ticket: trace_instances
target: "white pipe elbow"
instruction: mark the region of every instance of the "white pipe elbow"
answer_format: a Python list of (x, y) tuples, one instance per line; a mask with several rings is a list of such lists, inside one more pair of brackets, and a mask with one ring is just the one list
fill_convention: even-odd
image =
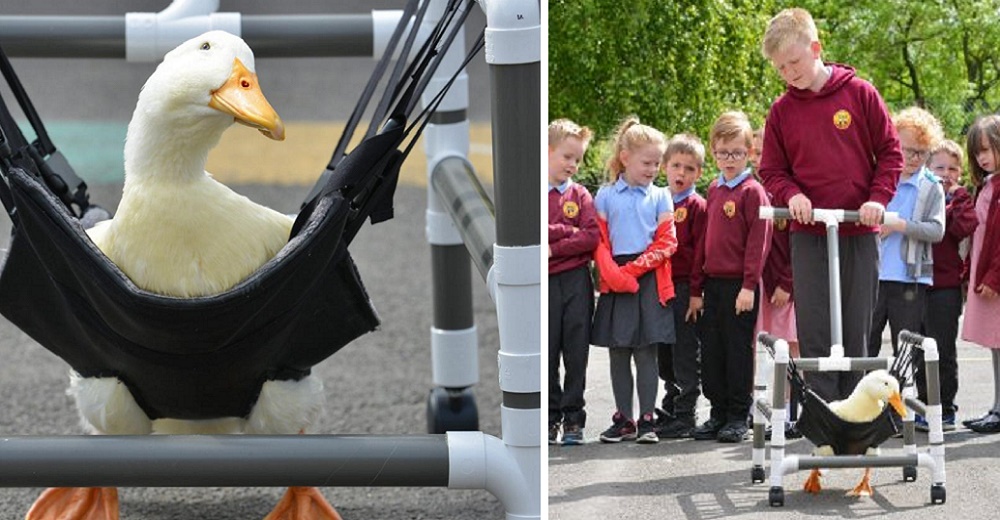
[[(448, 432), (449, 466), (449, 489), (485, 489), (496, 497), (504, 506), (508, 519), (539, 519), (541, 509), (539, 483), (535, 479), (539, 469), (539, 448), (517, 448), (508, 446), (495, 437), (486, 435), (481, 432)], [(523, 450), (526, 457), (516, 457), (512, 450)], [(521, 467), (531, 465), (533, 460), (537, 464), (533, 467)]]
[(158, 13), (126, 12), (126, 60), (132, 62), (156, 62), (161, 60), (166, 53), (184, 41), (211, 30), (223, 30), (237, 36), (241, 35), (241, 13), (215, 13), (219, 6), (219, 0), (175, 0), (167, 7)]

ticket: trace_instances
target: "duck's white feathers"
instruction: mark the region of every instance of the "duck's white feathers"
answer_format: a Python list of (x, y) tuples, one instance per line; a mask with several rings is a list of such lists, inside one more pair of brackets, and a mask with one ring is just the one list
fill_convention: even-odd
[(293, 221), (290, 217), (255, 203), (204, 174), (185, 183), (165, 182), (149, 179), (130, 184), (125, 191), (115, 218), (104, 226), (92, 228), (89, 234), (99, 248), (139, 287), (154, 293), (187, 298), (221, 293), (240, 282), (273, 257), (287, 242)]

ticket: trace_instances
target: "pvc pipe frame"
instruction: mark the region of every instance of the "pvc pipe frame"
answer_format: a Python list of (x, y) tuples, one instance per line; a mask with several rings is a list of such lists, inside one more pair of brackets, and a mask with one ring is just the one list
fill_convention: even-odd
[[(775, 340), (773, 362), (765, 355), (758, 356), (758, 373), (773, 372), (773, 388), (771, 412), (772, 437), (771, 442), (771, 486), (781, 488), (784, 475), (803, 469), (819, 468), (883, 467), (900, 466), (922, 466), (932, 470), (932, 485), (944, 485), (946, 480), (945, 459), (940, 399), (939, 372), (939, 355), (934, 338), (924, 338), (919, 347), (924, 350), (928, 389), (927, 418), (930, 428), (927, 453), (918, 453), (915, 440), (912, 410), (908, 404), (904, 425), (904, 455), (892, 456), (838, 456), (826, 457), (785, 455), (785, 444), (784, 429), (787, 418), (786, 402), (784, 398), (789, 355), (788, 343), (781, 339)], [(796, 366), (803, 371), (846, 371), (886, 368), (892, 365), (892, 358), (876, 359), (841, 358), (848, 363), (822, 364), (823, 358), (805, 358), (796, 360)], [(752, 468), (763, 467), (763, 427), (764, 413), (755, 405), (753, 411), (754, 434), (752, 456)], [(766, 391), (760, 378), (755, 382), (754, 403), (764, 403)], [(910, 385), (904, 389), (906, 403), (916, 402), (914, 386)], [(768, 363), (773, 363), (773, 369), (764, 368)]]
[[(533, 122), (540, 110), (540, 8), (537, 0), (478, 0), (487, 14), (487, 61), (493, 70), (493, 113), (496, 184), (505, 202), (498, 201), (496, 259), (487, 281), (498, 310), (501, 346), (499, 353), (503, 441), (479, 432), (448, 432), (446, 454), (441, 451), (440, 440), (421, 436), (381, 437), (364, 436), (365, 443), (347, 436), (233, 437), (120, 437), (0, 438), (0, 486), (64, 486), (78, 483), (70, 475), (85, 477), (86, 485), (271, 485), (427, 485), (428, 477), (438, 486), (443, 472), (427, 468), (447, 460), (449, 488), (484, 488), (503, 502), (508, 520), (541, 518), (540, 432), (540, 216), (524, 217), (537, 212), (534, 173), (540, 161), (540, 126)], [(237, 12), (215, 19), (244, 38), (259, 56), (355, 56), (370, 53), (379, 35), (369, 34), (387, 26), (387, 16), (321, 17), (240, 17)], [(52, 57), (126, 57), (128, 23), (122, 17), (0, 17), (0, 41), (11, 56)], [(179, 0), (158, 15), (140, 16), (133, 29), (149, 29), (155, 41), (132, 59), (157, 60), (179, 42), (214, 27), (210, 11), (216, 10), (219, 1)], [(301, 464), (289, 464), (290, 456), (297, 462), (312, 461), (313, 474), (295, 480), (281, 470), (292, 465), (301, 474)], [(180, 21), (165, 38), (156, 37), (159, 25)], [(414, 457), (398, 462), (399, 450)], [(336, 26), (334, 31), (315, 29), (328, 24)], [(363, 20), (369, 20), (370, 32), (361, 29)], [(17, 466), (7, 453), (19, 453)], [(446, 99), (442, 108), (455, 110)], [(428, 152), (437, 162), (445, 157)], [(384, 464), (372, 475), (377, 460)], [(121, 443), (131, 450), (125, 458)], [(424, 475), (411, 479), (413, 469)], [(108, 448), (113, 441), (116, 458)], [(108, 472), (99, 482), (93, 477)], [(521, 190), (533, 196), (520, 198)], [(426, 452), (424, 443), (435, 446)], [(512, 93), (497, 92), (508, 87)]]

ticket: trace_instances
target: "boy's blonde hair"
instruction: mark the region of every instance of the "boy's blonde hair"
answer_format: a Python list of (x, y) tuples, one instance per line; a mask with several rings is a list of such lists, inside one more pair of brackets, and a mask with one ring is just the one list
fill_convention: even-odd
[(762, 44), (762, 52), (765, 59), (770, 59), (776, 53), (780, 52), (793, 42), (807, 45), (814, 41), (819, 41), (817, 28), (811, 15), (807, 10), (800, 8), (790, 8), (781, 11), (771, 19), (765, 32)]
[(622, 151), (631, 151), (646, 145), (655, 145), (661, 148), (661, 156), (666, 147), (666, 140), (662, 132), (652, 127), (641, 124), (637, 116), (632, 115), (625, 118), (617, 129), (612, 140), (612, 154), (606, 164), (606, 172), (609, 183), (614, 183), (620, 173), (624, 171), (624, 166), (619, 158)]
[(752, 149), (753, 129), (746, 114), (741, 111), (727, 111), (720, 115), (715, 122), (711, 130), (709, 144), (714, 151), (715, 144), (719, 141), (743, 138), (747, 147)]
[(980, 147), (982, 137), (986, 136), (995, 159), (1000, 156), (1000, 115), (990, 114), (979, 117), (970, 127), (967, 134), (967, 150), (969, 159), (970, 175), (977, 189), (982, 187), (987, 175), (994, 172), (988, 172), (982, 169), (976, 157)]
[(585, 147), (592, 137), (592, 132), (588, 127), (579, 125), (569, 119), (561, 118), (553, 121), (549, 124), (548, 131), (548, 143), (549, 147), (553, 148), (557, 146), (568, 137), (575, 137), (581, 140)]
[(964, 161), (964, 153), (960, 145), (955, 141), (948, 139), (942, 139), (937, 145), (932, 148), (928, 158), (928, 163), (933, 156), (939, 153), (945, 153), (956, 159), (960, 166)]
[(703, 168), (705, 163), (705, 147), (699, 138), (693, 134), (685, 133), (673, 135), (667, 143), (666, 150), (663, 156), (663, 163), (667, 162), (671, 157), (677, 154), (687, 154), (695, 157), (698, 162), (698, 166)]
[(922, 149), (930, 150), (937, 146), (944, 138), (944, 133), (940, 123), (931, 113), (919, 107), (909, 107), (896, 114), (893, 118), (893, 123), (898, 131), (905, 129), (913, 131), (918, 144)]

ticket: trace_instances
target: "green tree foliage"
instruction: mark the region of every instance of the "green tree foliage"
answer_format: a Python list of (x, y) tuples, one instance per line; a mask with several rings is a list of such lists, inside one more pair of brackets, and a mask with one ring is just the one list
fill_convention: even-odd
[[(614, 2), (610, 0), (549, 0), (549, 118), (568, 117), (594, 129), (598, 134), (578, 178), (592, 188), (601, 182), (601, 171), (610, 149), (605, 141), (624, 115), (633, 114), (667, 134), (690, 131), (706, 141), (712, 121), (724, 110), (741, 109), (759, 126), (772, 102), (785, 89), (780, 79), (760, 54), (760, 42), (768, 20), (781, 9), (795, 5), (809, 9), (817, 22), (826, 60), (849, 64), (878, 88), (893, 112), (912, 105), (924, 106), (942, 120), (949, 136), (961, 142), (963, 132), (977, 115), (1000, 110), (1000, 8), (1000, 0), (864, 0), (833, 3), (825, 0), (715, 0)], [(702, 185), (711, 177), (714, 166), (709, 157)]]
[[(551, 118), (568, 117), (597, 131), (597, 140), (607, 139), (624, 116), (636, 114), (646, 123), (670, 135), (680, 132), (692, 132), (704, 140), (714, 119), (725, 110), (742, 109), (759, 125), (775, 96), (781, 92), (780, 80), (761, 56), (759, 41), (773, 7), (772, 0), (694, 0), (685, 2), (589, 0), (549, 0), (549, 109)], [(594, 152), (607, 152), (607, 147), (595, 143), (579, 179), (592, 187), (599, 181), (606, 156)]]

